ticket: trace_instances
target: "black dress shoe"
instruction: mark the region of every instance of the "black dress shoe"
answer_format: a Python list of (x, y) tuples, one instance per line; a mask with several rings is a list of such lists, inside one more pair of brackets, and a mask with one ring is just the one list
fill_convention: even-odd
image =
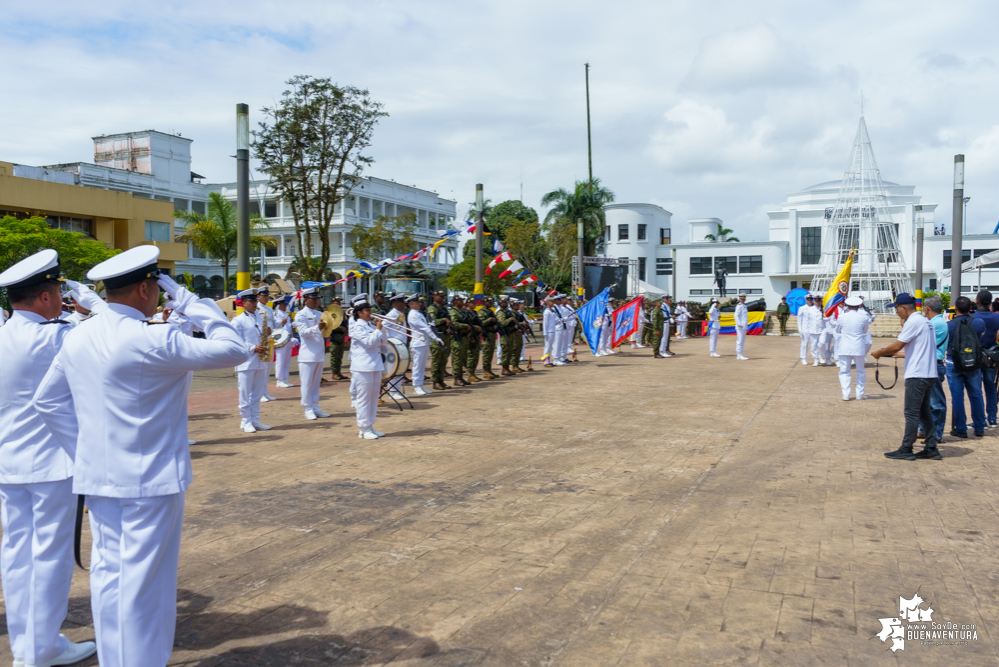
[(937, 447), (931, 448), (926, 448), (920, 452), (916, 453), (915, 456), (918, 460), (919, 459), (942, 460), (942, 456)]
[(984, 435), (984, 430), (975, 430), (974, 433), (976, 437), (983, 437)]
[(968, 435), (966, 431), (962, 433), (953, 429), (950, 431), (950, 435), (956, 437), (963, 438), (967, 439)]
[(884, 456), (890, 459), (897, 459), (915, 461), (916, 457), (911, 448), (900, 447), (898, 450), (885, 453)]

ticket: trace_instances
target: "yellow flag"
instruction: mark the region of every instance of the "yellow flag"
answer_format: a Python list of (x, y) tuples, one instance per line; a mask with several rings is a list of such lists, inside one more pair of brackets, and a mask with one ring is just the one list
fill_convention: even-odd
[(833, 281), (823, 298), (823, 310), (826, 317), (830, 316), (838, 304), (846, 299), (849, 293), (853, 259), (855, 250), (850, 250), (849, 254), (843, 266)]

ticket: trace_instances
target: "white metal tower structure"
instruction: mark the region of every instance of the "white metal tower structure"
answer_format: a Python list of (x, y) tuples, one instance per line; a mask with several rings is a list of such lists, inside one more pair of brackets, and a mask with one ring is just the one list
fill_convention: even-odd
[(888, 211), (888, 200), (873, 152), (864, 117), (861, 115), (849, 166), (844, 175), (835, 206), (827, 214), (827, 219), (822, 232), (822, 253), (821, 268), (811, 283), (811, 292), (824, 295), (845, 261), (851, 249), (855, 250), (849, 294), (863, 296), (866, 306), (877, 312), (884, 312), (896, 294), (904, 292), (913, 293), (912, 283), (899, 246), (898, 227)]

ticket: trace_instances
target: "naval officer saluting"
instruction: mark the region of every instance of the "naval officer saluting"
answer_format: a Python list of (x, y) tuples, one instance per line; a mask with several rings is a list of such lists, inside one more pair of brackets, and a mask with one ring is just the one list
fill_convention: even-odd
[[(35, 394), (34, 405), (49, 428), (66, 449), (76, 448), (73, 492), (86, 495), (93, 541), (90, 576), (92, 606), (100, 667), (164, 667), (169, 659), (175, 635), (177, 577), (185, 492), (192, 480), (187, 431), (187, 401), (193, 370), (230, 368), (247, 360), (248, 350), (220, 309), (209, 299), (200, 299), (157, 269), (158, 247), (138, 246), (93, 267), (87, 277), (105, 282), (108, 309), (69, 334)], [(177, 310), (205, 332), (205, 340), (185, 336), (176, 327), (148, 323), (157, 308), (161, 287), (175, 300)]]
[(75, 441), (65, 447), (55, 438), (33, 407), (33, 396), (72, 327), (58, 318), (61, 312), (58, 254), (49, 248), (27, 258), (0, 274), (0, 286), (6, 287), (13, 310), (10, 320), (0, 330), (0, 359), (4, 359), (0, 384), (0, 498), (3, 504), (2, 520), (3, 538), (0, 548), (0, 564), (9, 639), (15, 667), (69, 665), (91, 656), (97, 650), (94, 642), (72, 643), (58, 631), (66, 617), (73, 569), (73, 532), (77, 499), (73, 492), (73, 461)]

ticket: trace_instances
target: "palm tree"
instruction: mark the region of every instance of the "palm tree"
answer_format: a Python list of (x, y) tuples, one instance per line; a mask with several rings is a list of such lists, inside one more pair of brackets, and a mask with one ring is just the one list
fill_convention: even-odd
[(574, 190), (570, 192), (562, 188), (547, 193), (541, 200), (541, 206), (550, 207), (544, 221), (547, 228), (557, 223), (575, 225), (578, 219), (582, 219), (584, 226), (584, 247), (586, 253), (593, 254), (598, 240), (603, 236), (606, 219), (603, 205), (613, 202), (615, 195), (610, 189), (601, 186), (599, 177), (589, 181), (577, 181)]
[[(206, 257), (218, 261), (223, 268), (225, 296), (228, 296), (229, 274), (229, 267), (237, 254), (237, 225), (236, 210), (232, 203), (217, 192), (213, 192), (208, 195), (207, 215), (191, 211), (175, 211), (173, 215), (185, 225), (184, 233), (176, 237), (179, 242), (189, 242), (199, 249)], [(277, 247), (277, 241), (271, 237), (258, 234), (262, 230), (270, 226), (260, 215), (252, 215), (250, 219), (250, 243), (251, 251), (259, 252), (261, 246), (272, 248)]]
[(719, 227), (717, 235), (713, 234), (706, 234), (704, 239), (713, 242), (741, 242), (737, 237), (727, 237), (728, 235), (733, 233), (733, 230), (726, 228)]
[[(465, 217), (465, 220), (475, 222), (477, 219), (477, 211), (475, 203), (471, 202)], [(491, 203), (491, 199), (485, 199), (483, 203), (483, 215), (484, 219), (488, 219), (492, 213), (493, 207)]]

